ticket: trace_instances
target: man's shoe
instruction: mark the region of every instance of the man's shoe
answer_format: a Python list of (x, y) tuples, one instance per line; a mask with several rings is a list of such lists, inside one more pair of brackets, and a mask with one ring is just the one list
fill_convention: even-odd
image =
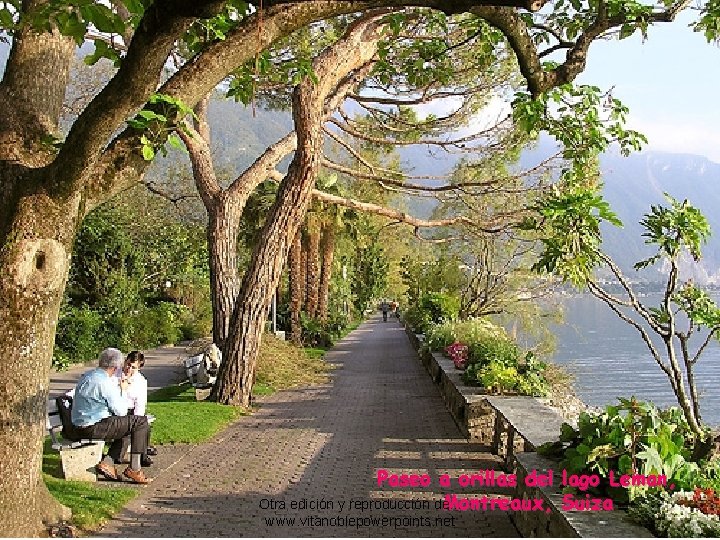
[(119, 479), (117, 472), (114, 466), (112, 466), (102, 461), (96, 465), (95, 468), (96, 473), (104, 477), (105, 479), (113, 481), (118, 481)]
[(158, 452), (155, 446), (148, 446), (147, 450), (146, 452), (148, 456), (156, 456)]
[(153, 464), (153, 460), (149, 457), (144, 455), (141, 458), (141, 466), (144, 467), (149, 467)]
[(135, 470), (128, 467), (123, 473), (124, 476), (129, 479), (134, 483), (139, 484), (147, 484), (152, 480), (147, 478), (142, 470)]

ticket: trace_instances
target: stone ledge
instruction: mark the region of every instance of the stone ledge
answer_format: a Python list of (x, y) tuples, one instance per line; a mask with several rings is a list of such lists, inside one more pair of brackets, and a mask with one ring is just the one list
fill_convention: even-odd
[(96, 480), (95, 466), (102, 458), (104, 442), (100, 441), (95, 443), (74, 448), (64, 448), (59, 451), (63, 478), (67, 480), (73, 480), (95, 482)]
[(627, 538), (631, 537), (652, 538), (652, 534), (645, 528), (630, 522), (625, 512), (620, 510), (608, 511), (562, 511), (562, 489), (559, 485), (544, 487), (527, 487), (524, 480), (527, 474), (534, 470), (544, 472), (550, 469), (555, 471), (555, 478), (558, 478), (557, 463), (531, 452), (515, 455), (514, 472), (517, 476), (517, 498), (543, 498), (545, 508), (551, 509), (550, 513), (538, 512), (512, 512), (510, 517), (520, 533), (526, 537), (564, 537)]
[(517, 475), (518, 487), (514, 496), (521, 498), (542, 498), (550, 512), (511, 512), (511, 519), (524, 537), (633, 537), (652, 538), (652, 534), (645, 528), (630, 522), (624, 511), (562, 511), (562, 492), (559, 486), (539, 488), (525, 486), (524, 477), (531, 470), (545, 471), (557, 468), (557, 464), (533, 452), (539, 445), (557, 439), (563, 419), (557, 412), (537, 399), (529, 396), (499, 396), (486, 394), (483, 388), (465, 386), (452, 361), (440, 354), (428, 352), (421, 348), (424, 336), (415, 335), (407, 326), (406, 331), (424, 366), (438, 386), (449, 412), (464, 435), (471, 441), (491, 445), (497, 455), (505, 457), (507, 466)]

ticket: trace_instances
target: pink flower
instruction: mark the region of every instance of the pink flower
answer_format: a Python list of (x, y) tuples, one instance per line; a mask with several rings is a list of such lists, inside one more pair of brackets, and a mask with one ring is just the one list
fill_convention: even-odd
[(464, 369), (467, 367), (468, 357), (468, 346), (458, 342), (454, 342), (454, 343), (445, 348), (446, 355), (453, 360), (454, 366), (458, 369)]

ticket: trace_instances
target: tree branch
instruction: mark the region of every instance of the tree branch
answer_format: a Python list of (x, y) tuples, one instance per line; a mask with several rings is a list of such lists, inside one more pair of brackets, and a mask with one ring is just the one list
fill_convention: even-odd
[(172, 195), (158, 187), (153, 183), (149, 181), (142, 182), (148, 191), (165, 199), (172, 203), (177, 209), (180, 201), (197, 198), (198, 194), (197, 193), (177, 195)]
[(146, 11), (136, 31), (120, 68), (115, 75), (85, 109), (74, 123), (57, 157), (51, 166), (55, 171), (52, 178), (63, 178), (79, 187), (94, 171), (94, 167), (113, 132), (126, 120), (131, 113), (141, 107), (156, 88), (161, 72), (178, 36), (186, 30), (196, 18), (213, 14), (220, 10), (224, 2), (217, 0), (157, 0)]
[(664, 364), (652, 341), (644, 328), (634, 320), (621, 311), (596, 282), (589, 280), (588, 287), (592, 294), (606, 303), (621, 319), (635, 328), (640, 334), (642, 338), (659, 367), (665, 372), (674, 388), (676, 383), (670, 367)]
[(659, 324), (648, 310), (640, 302), (619, 268), (610, 257), (601, 252), (599, 255), (601, 260), (607, 265), (618, 280), (628, 295), (632, 307), (650, 326), (655, 332), (662, 336), (672, 335), (672, 332)]
[[(600, 1), (595, 18), (568, 49), (565, 61), (550, 72), (543, 68), (529, 29), (519, 11), (506, 7), (485, 6), (472, 8), (472, 12), (482, 17), (504, 33), (517, 57), (520, 70), (527, 82), (530, 93), (535, 97), (554, 87), (573, 81), (585, 68), (589, 46), (600, 36), (612, 28), (631, 21), (620, 15), (611, 17), (607, 15), (607, 11), (604, 1)], [(679, 12), (689, 4), (689, 0), (682, 0), (669, 9), (661, 12), (653, 13), (650, 18), (650, 22), (671, 22)]]

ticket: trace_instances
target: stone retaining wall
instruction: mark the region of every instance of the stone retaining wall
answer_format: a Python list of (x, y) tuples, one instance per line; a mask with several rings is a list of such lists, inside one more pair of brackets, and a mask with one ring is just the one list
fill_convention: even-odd
[[(483, 388), (467, 386), (461, 381), (461, 372), (455, 368), (452, 361), (440, 354), (430, 352), (422, 347), (423, 336), (414, 334), (410, 328), (406, 327), (406, 332), (417, 352), (422, 363), (438, 387), (448, 409), (462, 433), (471, 441), (492, 445), (495, 437), (495, 426), (496, 416), (494, 408), (487, 402), (487, 394)], [(516, 449), (520, 452), (524, 446), (522, 439), (515, 441)]]
[[(422, 347), (423, 337), (415, 334), (406, 326), (406, 331), (424, 366), (439, 388), (448, 409), (463, 434), (471, 441), (490, 445), (497, 455), (509, 457), (510, 470), (516, 474), (518, 487), (514, 496), (520, 498), (544, 500), (544, 506), (550, 512), (511, 512), (511, 518), (520, 533), (525, 537), (653, 537), (647, 529), (629, 522), (624, 511), (562, 511), (562, 491), (559, 485), (541, 488), (525, 486), (525, 477), (534, 470), (545, 472), (549, 469), (557, 469), (557, 464), (534, 453), (535, 444), (522, 436), (508, 436), (516, 429), (498, 410), (505, 410), (509, 401), (521, 398), (506, 398), (487, 395), (483, 389), (464, 385), (452, 361), (439, 354), (429, 352)], [(542, 400), (528, 397), (521, 399), (536, 400), (538, 413), (538, 425), (552, 424), (556, 429), (559, 422), (558, 414), (571, 423), (585, 406), (570, 390), (568, 395)], [(548, 438), (543, 434), (533, 433), (537, 444)], [(495, 408), (489, 401), (504, 400)], [(512, 442), (512, 451), (507, 447), (510, 438)]]
[[(516, 497), (530, 499), (543, 499), (545, 508), (551, 512), (512, 512), (511, 518), (521, 534), (525, 537), (583, 537), (606, 538), (610, 537), (623, 538), (653, 538), (652, 534), (646, 529), (629, 521), (625, 512), (619, 510), (609, 511), (562, 511), (562, 488), (558, 485), (546, 487), (526, 487), (524, 478), (534, 470), (541, 472), (557, 469), (557, 464), (533, 452), (515, 455), (515, 464), (513, 472), (517, 475), (517, 487)], [(555, 477), (559, 477), (559, 471), (555, 470)]]

